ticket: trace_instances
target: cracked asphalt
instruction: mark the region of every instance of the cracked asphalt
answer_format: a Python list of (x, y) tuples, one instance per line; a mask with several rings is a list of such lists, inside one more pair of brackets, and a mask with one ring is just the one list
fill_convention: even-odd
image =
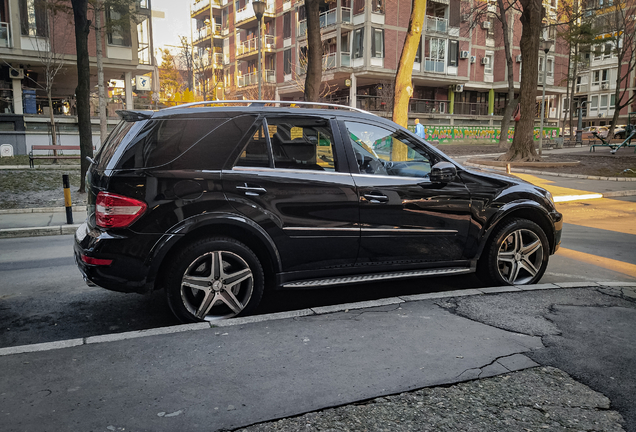
[(8, 372), (0, 382), (0, 416), (3, 430), (188, 431), (244, 430), (253, 431), (405, 431), (409, 430), (436, 431), (636, 431), (636, 417), (634, 412), (636, 340), (636, 288), (598, 286), (594, 288), (566, 288), (511, 292), (464, 290), (448, 298), (439, 293), (383, 300), (384, 306), (351, 305), (337, 312), (327, 307), (290, 317), (260, 322), (239, 319), (222, 322), (218, 327), (128, 338), (43, 351), (0, 355), (0, 368)]

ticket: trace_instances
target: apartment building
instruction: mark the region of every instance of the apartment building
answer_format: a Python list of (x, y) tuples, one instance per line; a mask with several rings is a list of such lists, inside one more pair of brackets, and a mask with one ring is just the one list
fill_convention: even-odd
[[(485, 14), (480, 22), (475, 22), (470, 10), (483, 2), (452, 0), (428, 0), (423, 35), (413, 68), (414, 93), (410, 105), (411, 116), (429, 124), (464, 124), (487, 125), (499, 122), (507, 99), (507, 71), (501, 26), (494, 16)], [(391, 102), (391, 87), (396, 73), (411, 12), (411, 0), (335, 0), (320, 2), (320, 25), (324, 49), (323, 80), (329, 87), (326, 99), (380, 113), (387, 112)], [(223, 75), (215, 83), (219, 100), (239, 97), (254, 98), (254, 87), (258, 82), (257, 45), (257, 23), (250, 0), (195, 0), (191, 9), (197, 54), (215, 53), (214, 69)], [(264, 96), (290, 100), (301, 99), (307, 37), (306, 15), (303, 1), (268, 0), (262, 27)], [(556, 42), (546, 57), (541, 50), (538, 67), (542, 72), (544, 60), (547, 68), (546, 91), (546, 125), (558, 125), (562, 97), (566, 92), (565, 81), (568, 59), (566, 48), (556, 40), (556, 31), (546, 28), (544, 37)], [(512, 35), (515, 85), (518, 89), (522, 67), (519, 46), (521, 27), (517, 14), (511, 14), (509, 21)], [(545, 4), (549, 12), (546, 22), (556, 19), (556, 0)], [(496, 12), (496, 3), (490, 3), (487, 10)], [(542, 88), (540, 82), (536, 93), (540, 97)], [(540, 112), (539, 97), (536, 116)]]
[[(591, 0), (582, 5), (583, 11), (582, 21), (587, 20), (592, 20), (596, 43), (591, 46), (579, 46), (580, 55), (575, 85), (574, 102), (583, 106), (582, 113), (583, 127), (590, 126), (601, 126), (610, 125), (613, 117), (616, 99), (617, 75), (629, 75), (620, 84), (619, 98), (625, 89), (627, 98), (636, 90), (636, 75), (633, 70), (629, 71), (626, 63), (633, 54), (629, 50), (623, 64), (619, 65), (617, 50), (629, 49), (630, 41), (628, 35), (627, 46), (623, 46), (623, 33), (633, 34), (634, 30), (633, 17), (636, 12), (636, 5), (633, 1)], [(628, 113), (636, 111), (636, 102), (622, 108), (619, 114), (618, 124), (626, 124), (628, 120)]]
[[(79, 144), (74, 95), (77, 81), (74, 21), (72, 13), (47, 13), (46, 2), (35, 0), (0, 0), (0, 137), (3, 144), (9, 144), (14, 154), (26, 154), (33, 144), (49, 144), (50, 112), (54, 114), (61, 144)], [(141, 0), (132, 5), (132, 16), (125, 11), (110, 8), (102, 12), (102, 23), (118, 19), (123, 23), (104, 35), (102, 45), (105, 83), (109, 99), (107, 111), (111, 125), (117, 122), (115, 109), (151, 106), (150, 97), (155, 69), (152, 55), (151, 0)], [(99, 127), (97, 93), (97, 74), (95, 29), (91, 28), (88, 41), (91, 72), (91, 113), (96, 144), (99, 145)], [(47, 96), (47, 79), (59, 67), (50, 84), (52, 96), (50, 103)], [(89, 7), (89, 18), (95, 23), (94, 12)]]

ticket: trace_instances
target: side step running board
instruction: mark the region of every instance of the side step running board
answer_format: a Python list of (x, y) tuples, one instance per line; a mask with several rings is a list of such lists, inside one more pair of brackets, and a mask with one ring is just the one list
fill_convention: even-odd
[(457, 267), (448, 268), (424, 270), (420, 270), (360, 275), (336, 277), (320, 279), (306, 280), (284, 283), (281, 287), (288, 288), (304, 288), (324, 286), (349, 284), (405, 278), (417, 277), (434, 276), (463, 274), (472, 272), (471, 268)]

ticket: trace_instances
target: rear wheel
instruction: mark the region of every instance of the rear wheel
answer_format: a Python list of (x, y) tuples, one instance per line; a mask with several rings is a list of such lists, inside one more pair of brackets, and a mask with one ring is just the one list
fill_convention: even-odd
[(245, 245), (231, 238), (209, 238), (193, 243), (181, 251), (169, 269), (166, 286), (168, 302), (173, 312), (183, 322), (210, 321), (248, 314), (256, 309), (262, 297), (264, 284), (264, 276), (262, 267), (256, 255)]
[(547, 267), (549, 256), (549, 246), (546, 235), (536, 223), (523, 219), (512, 219), (504, 224), (495, 234), (486, 247), (478, 265), (478, 275), (484, 282), (499, 285), (520, 285), (533, 284), (539, 281), (545, 272)]

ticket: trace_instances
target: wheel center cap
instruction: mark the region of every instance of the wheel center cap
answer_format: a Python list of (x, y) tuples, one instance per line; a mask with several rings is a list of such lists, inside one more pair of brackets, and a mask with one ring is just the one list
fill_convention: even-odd
[(212, 285), (213, 290), (218, 292), (222, 290), (223, 286), (222, 282), (217, 280), (218, 281), (214, 281), (214, 282)]
[(520, 253), (516, 253), (518, 254), (515, 254), (515, 260), (517, 261), (521, 261), (522, 259), (522, 255)]

